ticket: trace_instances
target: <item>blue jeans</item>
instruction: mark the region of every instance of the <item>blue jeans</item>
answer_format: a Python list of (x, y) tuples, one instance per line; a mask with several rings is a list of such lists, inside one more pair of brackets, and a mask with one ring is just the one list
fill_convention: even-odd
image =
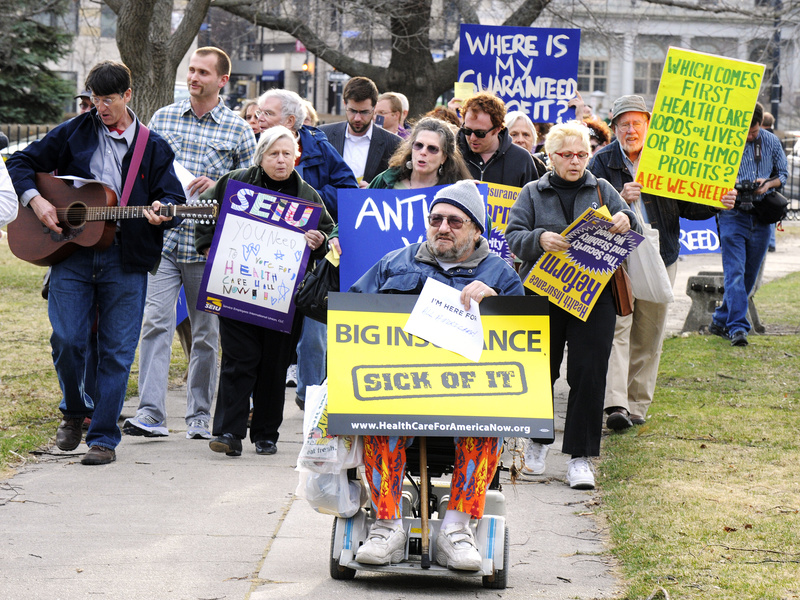
[[(87, 445), (114, 448), (120, 443), (121, 433), (117, 425), (126, 393), (128, 380), (138, 340), (144, 306), (146, 286), (146, 272), (123, 272), (120, 246), (114, 245), (103, 251), (82, 248), (52, 269), (48, 305), (49, 316), (53, 330), (51, 341), (53, 359), (65, 403), (64, 415), (68, 418), (82, 418), (91, 415), (92, 421), (86, 436)], [(94, 412), (84, 403), (87, 354), (91, 327), (98, 309), (99, 315), (97, 338), (97, 361)]]
[(136, 416), (151, 416), (160, 422), (166, 418), (166, 397), (173, 339), (176, 327), (176, 304), (182, 283), (185, 291), (192, 338), (187, 381), (187, 404), (185, 419), (187, 426), (194, 419), (210, 420), (210, 412), (217, 379), (217, 361), (219, 342), (218, 316), (195, 309), (206, 262), (180, 263), (176, 261), (174, 254), (162, 256), (157, 274), (148, 276), (146, 303), (141, 335), (139, 355), (139, 393), (140, 401)]
[(297, 347), (298, 367), (297, 374), (298, 380), (296, 394), (304, 401), (307, 385), (319, 385), (326, 379), (327, 325), (304, 316), (302, 333)]
[[(86, 408), (90, 411), (90, 415), (94, 408), (94, 403), (93, 398), (95, 395), (96, 379), (97, 363), (97, 334), (93, 330), (90, 334), (89, 344), (87, 348), (86, 364), (84, 378), (84, 401)], [(66, 401), (63, 396), (59, 406), (62, 413), (66, 411)]]
[(724, 277), (724, 293), (722, 305), (716, 309), (712, 320), (716, 325), (726, 328), (731, 335), (739, 331), (750, 332), (751, 326), (747, 318), (749, 296), (754, 288), (760, 267), (767, 252), (770, 234), (770, 226), (762, 224), (751, 214), (741, 212), (737, 209), (721, 211), (718, 215)]

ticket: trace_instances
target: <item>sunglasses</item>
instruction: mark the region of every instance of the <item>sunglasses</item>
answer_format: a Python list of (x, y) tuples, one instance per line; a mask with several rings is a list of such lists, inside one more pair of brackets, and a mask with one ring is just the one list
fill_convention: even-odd
[(476, 130), (472, 129), (462, 126), (461, 129), (467, 138), (474, 134), (478, 139), (484, 139), (488, 134), (492, 132), (496, 128), (492, 128), (488, 130)]
[(429, 214), (428, 219), (429, 225), (436, 228), (440, 227), (444, 220), (446, 220), (450, 229), (455, 230), (459, 229), (466, 223), (472, 221), (469, 219), (465, 219), (452, 215), (446, 216), (439, 214)]
[(418, 152), (426, 148), (429, 154), (434, 155), (438, 154), (440, 152), (440, 148), (438, 146), (430, 145), (426, 145), (420, 142), (414, 142), (412, 145), (412, 149)]

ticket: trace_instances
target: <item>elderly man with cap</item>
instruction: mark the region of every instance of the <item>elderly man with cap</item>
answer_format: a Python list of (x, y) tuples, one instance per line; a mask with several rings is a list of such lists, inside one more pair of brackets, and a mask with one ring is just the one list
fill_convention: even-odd
[(91, 92), (85, 89), (73, 98), (80, 101), (77, 104), (78, 114), (82, 114), (90, 111), (93, 106), (91, 99)]
[[(596, 177), (608, 180), (637, 214), (659, 232), (660, 253), (671, 282), (674, 284), (679, 253), (680, 217), (696, 220), (704, 220), (714, 216), (717, 210), (708, 206), (642, 193), (642, 185), (636, 182), (636, 175), (651, 115), (642, 96), (628, 95), (615, 100), (612, 110), (612, 128), (617, 140), (595, 152), (588, 168)], [(644, 423), (654, 393), (666, 322), (668, 304), (648, 302), (635, 299), (633, 315), (617, 318), (614, 341), (608, 368), (605, 402), (606, 424), (611, 430), (620, 431)], [(727, 209), (733, 207), (736, 193), (731, 191), (721, 198)]]
[[(487, 240), (482, 236), (485, 220), (485, 204), (474, 182), (465, 180), (439, 190), (431, 202), (426, 241), (393, 251), (386, 255), (353, 285), (349, 292), (419, 294), (429, 277), (461, 290), (461, 301), (467, 309), (472, 301), (480, 303), (487, 296), (525, 294), (521, 282), (514, 270), (490, 251)], [(459, 570), (480, 570), (481, 560), (469, 523), (471, 518), (481, 519), (484, 510), (486, 490), (496, 471), (503, 438), (464, 438), (455, 438), (456, 454), (449, 504), (438, 535), (436, 560), (440, 565)], [(388, 564), (403, 560), (406, 533), (402, 523), (401, 497), (407, 449), (414, 437), (364, 436), (365, 469), (376, 519), (366, 541), (356, 553), (356, 560), (368, 564)]]

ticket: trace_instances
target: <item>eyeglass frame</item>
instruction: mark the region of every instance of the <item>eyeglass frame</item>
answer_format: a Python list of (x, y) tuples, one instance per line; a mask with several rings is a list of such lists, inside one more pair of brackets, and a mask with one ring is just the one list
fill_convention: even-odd
[[(568, 151), (563, 153), (561, 152), (552, 152), (560, 157), (565, 160), (570, 161), (575, 157), (582, 161), (588, 159), (591, 154), (592, 153), (584, 151), (580, 152), (574, 152)], [(568, 154), (570, 156), (565, 156)]]
[(646, 125), (649, 122), (646, 120), (640, 121), (636, 120), (628, 123), (623, 124), (619, 123), (614, 123), (614, 128), (621, 131), (625, 131), (636, 130)]
[[(107, 96), (101, 99), (93, 94), (90, 98), (91, 103), (95, 106), (97, 106), (101, 103), (107, 107), (109, 107), (116, 102), (116, 98), (112, 98)], [(123, 94), (119, 94), (121, 99)]]
[[(430, 227), (440, 228), (444, 221), (447, 221), (448, 227), (452, 230), (458, 230), (462, 228), (465, 223), (472, 222), (474, 221), (468, 218), (466, 219), (453, 215), (443, 215), (436, 213), (428, 214), (428, 223)], [(438, 224), (434, 223), (434, 220), (438, 221)]]
[(346, 107), (345, 110), (347, 114), (353, 117), (358, 116), (364, 117), (368, 117), (372, 115), (376, 111), (374, 107), (370, 109), (360, 110), (353, 109), (349, 107)]

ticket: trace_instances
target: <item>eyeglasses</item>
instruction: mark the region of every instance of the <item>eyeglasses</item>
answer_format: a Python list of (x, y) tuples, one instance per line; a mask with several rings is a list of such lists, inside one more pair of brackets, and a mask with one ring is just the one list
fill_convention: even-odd
[(455, 230), (459, 229), (466, 223), (472, 221), (469, 219), (465, 219), (451, 215), (447, 216), (439, 214), (429, 214), (428, 219), (429, 225), (436, 228), (440, 227), (444, 220), (446, 220), (450, 229)]
[(554, 152), (554, 154), (558, 155), (567, 161), (572, 160), (573, 157), (577, 157), (580, 160), (584, 160), (589, 157), (589, 153), (584, 151), (576, 153), (568, 151), (566, 152)]
[(250, 114), (247, 118), (248, 119), (254, 119), (252, 118), (258, 119), (263, 115), (262, 111), (258, 110), (254, 111), (256, 112)]
[(370, 109), (362, 110), (357, 110), (350, 108), (346, 108), (347, 114), (351, 116), (355, 116), (359, 115), (363, 117), (367, 117), (374, 113), (374, 108)]
[(621, 123), (615, 124), (615, 128), (621, 131), (642, 129), (641, 128), (645, 125), (645, 121), (632, 121), (634, 122)]
[(429, 154), (435, 155), (440, 152), (440, 148), (436, 146), (432, 145), (426, 145), (420, 142), (414, 142), (412, 145), (412, 149), (418, 152), (426, 148)]
[(96, 106), (101, 103), (108, 107), (109, 107), (116, 101), (116, 97), (109, 97), (99, 98), (93, 95), (91, 97), (91, 102)]
[(488, 130), (476, 130), (472, 129), (462, 126), (461, 129), (467, 138), (474, 134), (478, 139), (483, 139), (496, 128), (492, 128)]

